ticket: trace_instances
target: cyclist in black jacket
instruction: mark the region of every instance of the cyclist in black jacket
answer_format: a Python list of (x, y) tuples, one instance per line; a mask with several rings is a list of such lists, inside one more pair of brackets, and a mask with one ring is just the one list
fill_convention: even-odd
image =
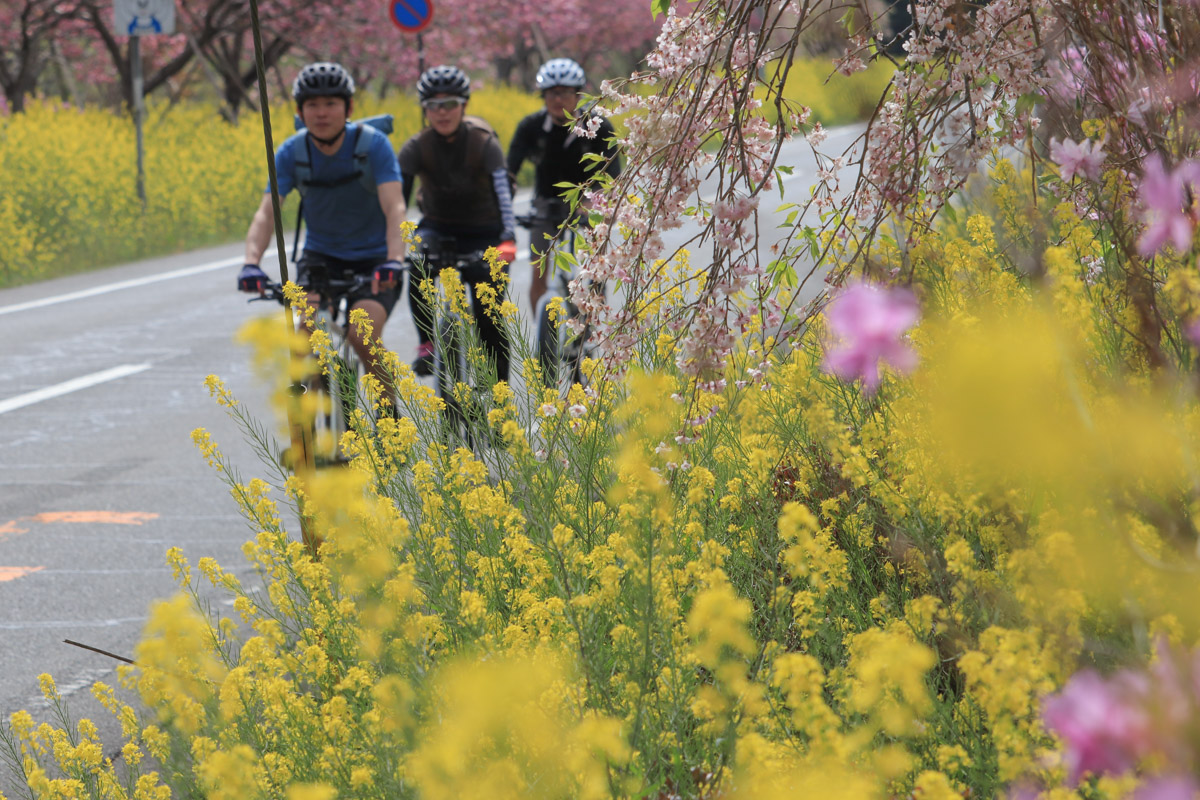
[(604, 157), (603, 170), (614, 177), (620, 173), (620, 162), (613, 138), (615, 129), (607, 119), (600, 118), (595, 138), (582, 137), (573, 132), (576, 110), (586, 79), (584, 71), (575, 61), (565, 58), (556, 58), (545, 63), (537, 73), (536, 84), (544, 99), (545, 108), (527, 116), (518, 124), (507, 153), (507, 169), (514, 179), (526, 159), (536, 164), (533, 206), (538, 221), (531, 230), (532, 270), (530, 293), (531, 308), (535, 308), (547, 285), (547, 266), (541, 256), (548, 248), (548, 238), (553, 238), (569, 214), (569, 207), (562, 197), (563, 190), (555, 185), (566, 182), (575, 185), (589, 183), (598, 167), (591, 160), (584, 162), (584, 154), (593, 153)]

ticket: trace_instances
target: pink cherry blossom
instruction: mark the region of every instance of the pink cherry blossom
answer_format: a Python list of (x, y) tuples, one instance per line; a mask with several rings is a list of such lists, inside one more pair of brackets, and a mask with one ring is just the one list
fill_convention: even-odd
[(1126, 672), (1110, 680), (1106, 680), (1094, 671), (1088, 670), (1074, 675), (1060, 693), (1049, 698), (1044, 703), (1042, 716), (1047, 728), (1063, 740), (1069, 782), (1075, 786), (1085, 774), (1122, 774), (1129, 771), (1151, 750), (1152, 720), (1136, 697), (1144, 693), (1145, 677)]
[(1089, 180), (1095, 181), (1099, 178), (1105, 157), (1103, 142), (1084, 141), (1077, 143), (1070, 139), (1065, 139), (1061, 142), (1056, 139), (1051, 139), (1050, 157), (1059, 167), (1062, 180), (1070, 182), (1075, 175), (1081, 175)]
[(1151, 257), (1168, 242), (1179, 252), (1186, 252), (1190, 247), (1195, 223), (1185, 205), (1188, 200), (1188, 185), (1194, 189), (1200, 185), (1200, 169), (1195, 162), (1186, 162), (1170, 172), (1165, 168), (1160, 154), (1154, 153), (1146, 158), (1143, 176), (1139, 191), (1139, 196), (1144, 207), (1147, 226), (1138, 243), (1138, 251), (1144, 257)]
[(861, 379), (866, 393), (873, 394), (880, 384), (879, 361), (883, 360), (899, 371), (909, 371), (916, 366), (917, 355), (903, 339), (904, 332), (918, 321), (919, 313), (915, 297), (909, 290), (882, 287), (860, 282), (846, 287), (835, 296), (826, 313), (829, 330), (836, 341), (827, 353), (823, 368), (845, 380)]

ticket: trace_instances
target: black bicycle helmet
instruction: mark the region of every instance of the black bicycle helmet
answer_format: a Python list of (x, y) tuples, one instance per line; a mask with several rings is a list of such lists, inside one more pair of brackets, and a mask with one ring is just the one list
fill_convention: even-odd
[(439, 94), (457, 95), (468, 99), (470, 95), (470, 79), (462, 70), (454, 66), (440, 65), (427, 70), (422, 74), (417, 83), (417, 89), (420, 101), (427, 100)]
[(355, 91), (355, 84), (348, 72), (339, 63), (325, 62), (318, 62), (307, 65), (300, 71), (293, 84), (293, 97), (297, 103), (302, 103), (306, 100), (315, 97), (330, 96), (341, 97), (349, 101)]
[(536, 77), (536, 86), (538, 91), (542, 91), (559, 86), (581, 89), (586, 83), (585, 73), (579, 63), (567, 58), (555, 58), (545, 63), (538, 71)]

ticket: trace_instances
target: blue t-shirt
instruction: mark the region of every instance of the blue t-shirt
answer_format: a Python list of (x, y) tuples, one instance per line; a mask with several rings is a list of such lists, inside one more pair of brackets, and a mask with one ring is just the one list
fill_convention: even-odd
[[(303, 215), (308, 231), (305, 242), (305, 250), (347, 260), (383, 259), (387, 257), (387, 222), (375, 191), (368, 191), (357, 178), (333, 187), (309, 186), (304, 198)], [(359, 123), (348, 123), (343, 141), (337, 153), (329, 157), (308, 141), (306, 132), (295, 133), (280, 145), (275, 155), (280, 197), (286, 196), (296, 185), (294, 174), (297, 148), (308, 148), (313, 182), (333, 183), (357, 173), (353, 153), (359, 136), (365, 135)], [(400, 174), (395, 153), (386, 135), (373, 131), (368, 154), (376, 185), (399, 180)]]

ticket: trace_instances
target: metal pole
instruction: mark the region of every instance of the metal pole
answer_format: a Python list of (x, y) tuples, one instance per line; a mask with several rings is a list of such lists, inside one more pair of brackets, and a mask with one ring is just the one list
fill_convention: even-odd
[[(265, 66), (257, 0), (249, 0), (261, 114), (263, 122), (265, 148), (272, 201), (277, 252), (282, 283), (288, 282), (287, 252), (282, 224), (281, 206), (278, 187)], [(305, 483), (309, 482), (315, 468), (311, 426), (300, 423), (299, 395), (294, 392), (289, 394), (287, 413), (293, 453), (298, 453), (299, 457), (293, 460), (293, 472)], [(311, 528), (311, 518), (300, 508), (301, 536), (313, 557), (317, 557), (321, 540)], [(293, 309), (289, 306), (283, 315), (290, 335), (295, 333), (297, 324)], [(300, 359), (293, 351), (291, 359)]]
[(421, 32), (417, 32), (416, 36), (417, 42), (419, 71), (422, 75), (425, 71), (425, 59), (423, 41), (423, 37)]
[(143, 125), (144, 115), (144, 81), (142, 60), (140, 50), (140, 36), (134, 34), (130, 39), (130, 54), (132, 77), (132, 89), (136, 135), (137, 161), (137, 193), (144, 213), (147, 207), (147, 199), (145, 186), (144, 141)]

